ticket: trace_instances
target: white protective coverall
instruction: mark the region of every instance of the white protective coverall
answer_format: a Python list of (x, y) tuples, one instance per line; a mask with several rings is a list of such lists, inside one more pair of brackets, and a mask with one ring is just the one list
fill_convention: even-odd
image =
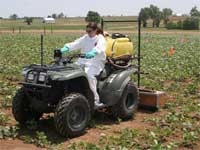
[(90, 38), (87, 34), (85, 35), (71, 43), (68, 43), (67, 46), (69, 47), (70, 51), (81, 49), (81, 54), (85, 54), (95, 49), (97, 52), (96, 56), (90, 59), (83, 58), (79, 58), (77, 62), (75, 63), (81, 66), (84, 66), (86, 72), (88, 76), (90, 87), (94, 94), (96, 103), (97, 102), (99, 102), (99, 96), (97, 92), (97, 80), (95, 76), (99, 75), (100, 73), (104, 68), (106, 60), (106, 52), (105, 54), (106, 46), (106, 42), (104, 36), (100, 34), (95, 36), (95, 37)]

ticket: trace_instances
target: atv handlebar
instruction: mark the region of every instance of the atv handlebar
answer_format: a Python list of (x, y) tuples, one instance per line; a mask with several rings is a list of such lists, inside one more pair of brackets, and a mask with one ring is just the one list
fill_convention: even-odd
[(61, 58), (69, 61), (67, 62), (73, 62), (71, 61), (75, 58), (86, 58), (86, 55), (84, 54), (73, 54), (73, 55), (65, 57), (63, 57)]
[(62, 53), (60, 49), (55, 49), (54, 52), (54, 57), (55, 61), (51, 63), (60, 63), (60, 62), (64, 64), (70, 63), (74, 62), (72, 60), (75, 58), (86, 58), (86, 54), (79, 54), (81, 53), (77, 54), (73, 54), (69, 56), (64, 57), (63, 58)]
[(70, 57), (77, 58), (86, 58), (86, 54), (75, 54), (72, 56)]
[[(55, 49), (54, 52), (54, 58), (58, 58), (62, 59), (63, 57), (62, 58), (62, 53), (60, 49)], [(74, 54), (71, 56), (66, 57), (69, 59), (69, 58), (73, 59), (74, 58), (86, 58), (86, 55), (84, 54)]]

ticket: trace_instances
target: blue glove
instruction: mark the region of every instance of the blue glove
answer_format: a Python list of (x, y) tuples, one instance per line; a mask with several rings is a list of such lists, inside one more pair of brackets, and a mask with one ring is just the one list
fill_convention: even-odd
[(87, 53), (86, 54), (86, 58), (93, 58), (97, 53), (97, 51), (95, 49), (91, 51)]
[(61, 51), (62, 53), (69, 52), (70, 49), (69, 48), (66, 44), (62, 49), (61, 47)]

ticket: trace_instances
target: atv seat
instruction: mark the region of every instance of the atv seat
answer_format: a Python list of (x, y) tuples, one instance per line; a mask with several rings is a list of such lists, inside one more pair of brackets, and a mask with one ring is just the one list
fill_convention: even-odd
[(99, 81), (101, 81), (105, 79), (109, 76), (111, 72), (111, 68), (109, 63), (106, 63), (104, 68), (98, 76), (96, 76), (96, 79)]
[(123, 70), (127, 69), (133, 65), (128, 62), (132, 59), (132, 56), (128, 55), (124, 55), (124, 56), (117, 57), (115, 58), (111, 58), (107, 57), (107, 61), (104, 68), (98, 76), (96, 76), (96, 79), (99, 81), (101, 81), (105, 79), (110, 75), (113, 70)]

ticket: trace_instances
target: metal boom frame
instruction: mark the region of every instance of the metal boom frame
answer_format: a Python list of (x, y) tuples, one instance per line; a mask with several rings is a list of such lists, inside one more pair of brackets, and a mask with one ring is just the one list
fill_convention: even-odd
[(117, 23), (121, 22), (120, 23), (127, 22), (131, 23), (130, 22), (136, 23), (134, 22), (138, 23), (138, 54), (137, 58), (138, 62), (138, 74), (137, 72), (138, 78), (138, 88), (140, 88), (140, 84), (141, 74), (140, 76), (141, 68), (141, 20), (139, 18), (136, 20), (104, 20), (102, 17), (101, 22), (101, 27), (103, 31), (104, 27), (104, 24), (107, 23)]

